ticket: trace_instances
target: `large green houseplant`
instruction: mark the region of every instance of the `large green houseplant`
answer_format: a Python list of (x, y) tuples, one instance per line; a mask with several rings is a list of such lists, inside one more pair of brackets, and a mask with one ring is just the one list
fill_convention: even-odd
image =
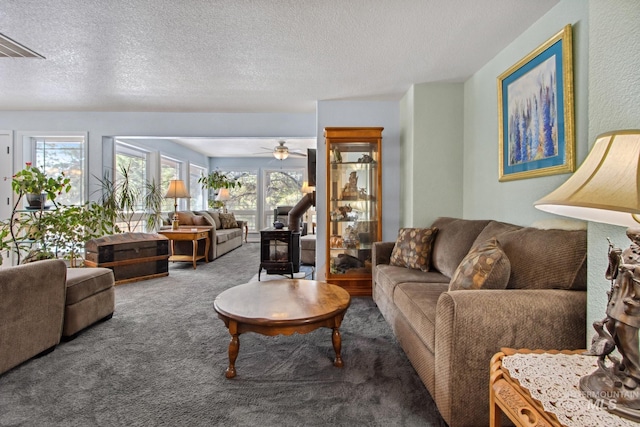
[(239, 187), (237, 188), (242, 188), (242, 183), (233, 178), (231, 178), (226, 174), (217, 170), (215, 170), (207, 175), (203, 175), (198, 179), (198, 183), (200, 183), (203, 189), (213, 190), (212, 198), (208, 200), (209, 207), (216, 208), (222, 207), (223, 202), (215, 201), (215, 196), (218, 190), (224, 188), (229, 189)]
[[(112, 226), (110, 234), (135, 231), (145, 220), (147, 231), (156, 231), (162, 223), (162, 205), (164, 198), (161, 187), (153, 181), (146, 181), (141, 185), (136, 185), (131, 178), (130, 165), (119, 167), (120, 178), (115, 182), (107, 173), (101, 181), (101, 192), (100, 202), (104, 209), (103, 214)], [(124, 229), (121, 229), (119, 224), (122, 224)]]

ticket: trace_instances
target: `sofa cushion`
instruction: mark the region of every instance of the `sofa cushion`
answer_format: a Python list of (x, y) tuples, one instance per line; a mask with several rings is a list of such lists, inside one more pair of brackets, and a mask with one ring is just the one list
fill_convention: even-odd
[(479, 233), (492, 221), (488, 220), (469, 220), (445, 217), (440, 217), (431, 225), (439, 230), (434, 241), (432, 253), (432, 267), (451, 279), (462, 259), (466, 256)]
[(400, 283), (440, 283), (449, 284), (449, 278), (436, 271), (423, 272), (420, 270), (411, 269), (383, 264), (378, 264), (374, 270), (376, 287), (388, 296), (387, 297), (393, 301), (393, 293), (396, 286)]
[(177, 213), (178, 217), (179, 225), (194, 225), (194, 221), (193, 219), (194, 215), (192, 212), (178, 211)]
[(233, 213), (220, 213), (219, 216), (221, 223), (221, 228), (224, 229), (238, 228), (238, 224)]
[(99, 267), (93, 268), (71, 268), (67, 269), (66, 292), (66, 305), (74, 304), (88, 297), (96, 294), (104, 290), (114, 286), (114, 276), (111, 269)]
[(399, 310), (404, 316), (412, 327), (421, 338), (422, 342), (426, 345), (431, 352), (435, 354), (435, 336), (436, 310), (437, 302), (440, 295), (448, 289), (448, 283), (401, 283), (396, 286), (393, 296), (393, 300)]
[(586, 290), (586, 267), (587, 247), (585, 230), (567, 230), (549, 229), (545, 230), (528, 227), (521, 227), (496, 221), (492, 221), (479, 235), (474, 246), (492, 237), (496, 237), (499, 241), (511, 264), (511, 274), (507, 288), (528, 289), (567, 289)]
[(219, 212), (211, 210), (207, 210), (205, 211), (195, 211), (195, 214), (204, 216), (209, 221), (210, 225), (215, 226), (216, 230), (221, 228), (221, 224), (219, 216)]
[(498, 242), (494, 237), (472, 248), (462, 261), (454, 273), (451, 281), (449, 285), (449, 291), (464, 289), (505, 289), (508, 283), (511, 269), (509, 260)]
[(210, 225), (206, 218), (204, 216), (200, 215), (193, 215), (192, 219), (193, 225), (202, 226), (208, 226)]
[(414, 269), (418, 269), (422, 271), (428, 271), (430, 266), (431, 256), (431, 252), (434, 238), (438, 230), (437, 228), (400, 228), (398, 235), (390, 260), (390, 265)]

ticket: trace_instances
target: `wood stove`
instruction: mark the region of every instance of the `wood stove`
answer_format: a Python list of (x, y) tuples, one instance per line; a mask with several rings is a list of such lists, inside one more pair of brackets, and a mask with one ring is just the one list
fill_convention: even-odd
[(261, 272), (264, 268), (268, 274), (290, 274), (292, 279), (294, 273), (298, 273), (300, 269), (300, 232), (286, 229), (281, 229), (269, 228), (261, 231), (261, 253), (258, 279), (259, 281)]

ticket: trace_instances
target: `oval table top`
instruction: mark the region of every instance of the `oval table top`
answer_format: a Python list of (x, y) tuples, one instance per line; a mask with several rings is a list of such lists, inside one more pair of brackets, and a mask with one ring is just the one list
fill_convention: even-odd
[(299, 325), (333, 317), (337, 314), (346, 310), (350, 304), (350, 294), (341, 287), (320, 281), (297, 279), (285, 279), (260, 282), (252, 282), (234, 287), (224, 291), (215, 298), (214, 307), (219, 314), (242, 323), (271, 326), (282, 325)]

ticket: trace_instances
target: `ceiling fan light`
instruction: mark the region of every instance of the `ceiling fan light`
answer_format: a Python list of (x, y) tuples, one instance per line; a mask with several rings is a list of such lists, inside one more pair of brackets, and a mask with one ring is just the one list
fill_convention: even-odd
[(282, 144), (274, 148), (273, 154), (276, 159), (281, 160), (288, 158), (289, 154), (288, 148)]

